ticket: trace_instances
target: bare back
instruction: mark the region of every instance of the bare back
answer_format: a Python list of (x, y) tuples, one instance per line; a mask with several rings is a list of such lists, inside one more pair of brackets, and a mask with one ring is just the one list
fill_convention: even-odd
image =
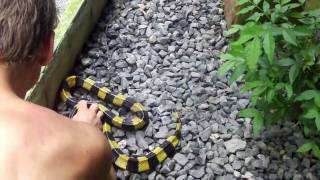
[(32, 180), (55, 180), (59, 179), (64, 180), (91, 180), (109, 179), (109, 171), (111, 164), (110, 148), (107, 146), (107, 142), (104, 136), (97, 128), (85, 123), (77, 122), (72, 121), (52, 111), (30, 103), (21, 100), (5, 107), (0, 105), (0, 169), (1, 179), (14, 180)]

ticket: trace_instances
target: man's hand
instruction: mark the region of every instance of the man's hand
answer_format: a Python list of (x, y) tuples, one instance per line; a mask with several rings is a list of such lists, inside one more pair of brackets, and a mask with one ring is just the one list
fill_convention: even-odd
[(95, 103), (93, 104), (88, 108), (87, 103), (87, 101), (81, 100), (78, 104), (78, 110), (77, 112), (72, 119), (75, 121), (79, 122), (83, 122), (88, 123), (100, 129), (102, 128), (101, 117), (103, 116), (103, 112), (101, 111), (99, 111), (98, 104)]

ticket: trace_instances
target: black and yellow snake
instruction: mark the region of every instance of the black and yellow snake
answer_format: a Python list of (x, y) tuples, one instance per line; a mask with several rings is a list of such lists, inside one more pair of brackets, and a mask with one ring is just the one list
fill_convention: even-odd
[(145, 155), (134, 156), (130, 157), (121, 150), (119, 145), (112, 136), (111, 125), (126, 130), (136, 130), (144, 128), (148, 123), (148, 114), (143, 105), (131, 98), (121, 94), (114, 94), (107, 88), (101, 86), (91, 79), (85, 79), (75, 76), (70, 76), (64, 81), (61, 92), (62, 101), (75, 108), (78, 102), (71, 94), (71, 88), (80, 87), (98, 96), (102, 100), (108, 103), (110, 103), (116, 106), (121, 106), (127, 108), (131, 111), (136, 114), (137, 117), (124, 119), (116, 115), (103, 105), (99, 104), (99, 110), (105, 114), (102, 119), (103, 127), (103, 132), (107, 137), (112, 150), (112, 157), (113, 163), (118, 167), (133, 172), (142, 172), (150, 170), (154, 168), (165, 160), (168, 156), (172, 156), (177, 145), (178, 145), (181, 131), (181, 122), (178, 113), (174, 113), (176, 120), (176, 128), (174, 134), (167, 137), (166, 140)]

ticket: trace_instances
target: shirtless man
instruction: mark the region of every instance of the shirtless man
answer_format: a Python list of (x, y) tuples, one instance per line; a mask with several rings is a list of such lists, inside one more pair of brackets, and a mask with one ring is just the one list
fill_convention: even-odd
[(56, 23), (56, 13), (55, 0), (0, 0), (0, 180), (99, 180), (114, 179), (114, 173), (111, 162), (111, 150), (103, 134), (100, 130), (101, 124), (100, 120), (102, 113), (98, 111), (97, 105), (93, 105), (88, 108), (85, 101), (80, 101), (78, 113), (71, 120), (43, 107), (24, 101), (24, 97), (28, 89), (32, 87), (39, 77), (41, 66), (49, 64), (53, 55), (53, 43), (54, 35), (53, 30)]

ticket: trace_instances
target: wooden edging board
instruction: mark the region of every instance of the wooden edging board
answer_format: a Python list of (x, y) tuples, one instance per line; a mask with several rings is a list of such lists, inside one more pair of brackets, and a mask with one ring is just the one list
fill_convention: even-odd
[(66, 76), (74, 65), (76, 58), (81, 51), (95, 25), (100, 16), (102, 11), (106, 4), (107, 0), (70, 0), (70, 3), (60, 18), (58, 26), (55, 32), (55, 36), (54, 59), (51, 64), (42, 68), (41, 74), (39, 79), (35, 86), (28, 92), (25, 98), (27, 100), (46, 107), (51, 108), (54, 106), (57, 92), (62, 81)]

